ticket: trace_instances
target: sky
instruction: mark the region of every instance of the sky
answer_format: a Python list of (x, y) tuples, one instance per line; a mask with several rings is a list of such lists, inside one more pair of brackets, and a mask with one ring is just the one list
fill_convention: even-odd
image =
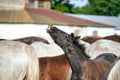
[(85, 6), (88, 2), (88, 0), (70, 0), (70, 3), (75, 5), (75, 7), (80, 7)]

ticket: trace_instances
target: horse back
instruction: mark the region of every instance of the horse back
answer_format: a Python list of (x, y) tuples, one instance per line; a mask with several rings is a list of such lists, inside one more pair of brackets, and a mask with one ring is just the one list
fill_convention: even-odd
[(40, 76), (41, 80), (66, 80), (68, 72), (70, 67), (68, 61), (66, 57), (66, 55), (59, 55), (61, 56), (49, 57), (39, 58), (39, 66), (41, 70), (40, 71)]
[(104, 74), (107, 70), (110, 65), (107, 61), (103, 60), (96, 61), (88, 60), (89, 61), (85, 61), (83, 67), (83, 72), (82, 70), (83, 74), (82, 79), (91, 80), (101, 80), (104, 75)]

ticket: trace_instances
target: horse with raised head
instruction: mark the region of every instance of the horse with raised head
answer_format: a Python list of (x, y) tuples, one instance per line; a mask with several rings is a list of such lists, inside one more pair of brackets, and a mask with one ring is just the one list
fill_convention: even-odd
[(37, 56), (33, 47), (23, 43), (15, 41), (9, 41), (3, 40), (5, 41), (0, 41), (0, 80), (24, 80), (22, 79), (29, 80), (39, 80), (39, 69), (38, 60)]
[(70, 35), (59, 29), (55, 27), (50, 26), (47, 30), (47, 31), (53, 39), (55, 42), (57, 44), (62, 48), (66, 55), (69, 61), (71, 68), (73, 72), (72, 76), (72, 80), (85, 80), (83, 79), (90, 80), (101, 80), (104, 74), (107, 70), (109, 67), (114, 61), (117, 57), (116, 55), (109, 53), (103, 54), (92, 60), (93, 59), (89, 59), (89, 56), (85, 53), (84, 46), (80, 44), (79, 45), (77, 40), (76, 42), (76, 38), (74, 36)]

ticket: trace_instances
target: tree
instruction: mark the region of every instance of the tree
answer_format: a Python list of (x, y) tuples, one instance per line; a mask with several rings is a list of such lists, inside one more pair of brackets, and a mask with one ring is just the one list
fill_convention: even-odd
[(101, 15), (114, 16), (118, 16), (120, 13), (120, 4), (119, 6), (120, 0), (89, 0), (89, 4), (84, 7), (77, 9), (79, 10), (75, 12), (79, 13), (86, 14)]
[(51, 2), (52, 4), (51, 5), (52, 9), (63, 12), (69, 13), (84, 14), (100, 15), (113, 16), (118, 16), (120, 13), (120, 4), (119, 6), (120, 0), (89, 0), (89, 4), (81, 8), (82, 7), (74, 7), (74, 5), (71, 5), (69, 2), (69, 0), (52, 0)]
[(69, 0), (51, 0), (51, 8), (53, 9), (61, 12), (72, 13), (72, 11), (73, 5), (69, 3)]

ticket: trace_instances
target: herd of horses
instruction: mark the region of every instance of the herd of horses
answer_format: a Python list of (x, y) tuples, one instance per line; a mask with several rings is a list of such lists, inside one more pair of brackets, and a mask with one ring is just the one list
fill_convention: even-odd
[(120, 50), (120, 36), (118, 35), (113, 35), (104, 37), (94, 36), (90, 36), (82, 38), (78, 36), (74, 36), (74, 34), (68, 34), (65, 32), (55, 27), (49, 26), (47, 30), (47, 31), (53, 39), (55, 43), (50, 43), (46, 40), (42, 38), (33, 36), (31, 37), (27, 37), (18, 39), (8, 40), (4, 39), (0, 39), (0, 80), (120, 80), (119, 73), (120, 72), (119, 68), (120, 62), (119, 58)]

